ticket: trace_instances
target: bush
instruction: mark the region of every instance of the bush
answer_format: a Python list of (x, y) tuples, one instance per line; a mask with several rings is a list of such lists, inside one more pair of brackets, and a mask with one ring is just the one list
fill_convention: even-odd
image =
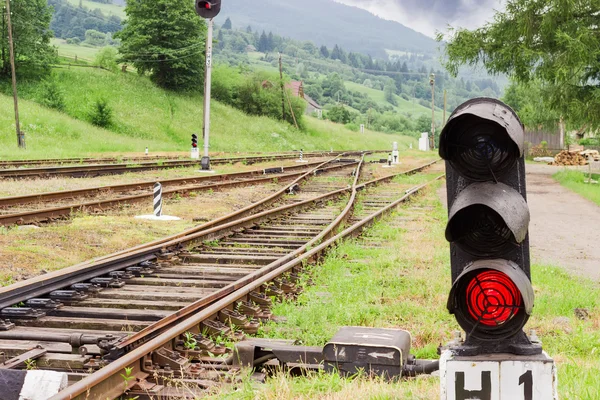
[(351, 115), (349, 111), (342, 105), (336, 105), (330, 109), (326, 116), (330, 120), (333, 122), (345, 124), (349, 123), (351, 119)]
[(66, 43), (68, 44), (79, 45), (81, 43), (81, 39), (77, 37), (72, 37), (74, 38), (70, 38), (66, 39)]
[(584, 138), (579, 141), (579, 145), (586, 146), (600, 146), (600, 138)]
[(41, 99), (40, 103), (45, 106), (49, 108), (55, 109), (60, 111), (64, 111), (65, 107), (65, 101), (63, 92), (54, 81), (44, 81), (41, 86)]
[(360, 130), (360, 126), (358, 124), (354, 123), (349, 123), (344, 126), (349, 130), (354, 132), (358, 132)]
[(103, 48), (98, 53), (93, 64), (109, 71), (114, 72), (118, 71), (117, 56), (117, 50), (113, 47), (108, 46)]
[(93, 108), (90, 114), (90, 122), (94, 125), (105, 128), (112, 125), (112, 120), (113, 112), (108, 103), (106, 99), (98, 99), (94, 104)]

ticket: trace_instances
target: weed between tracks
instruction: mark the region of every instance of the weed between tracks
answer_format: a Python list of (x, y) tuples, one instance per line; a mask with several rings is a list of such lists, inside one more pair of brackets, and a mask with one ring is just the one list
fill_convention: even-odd
[[(309, 269), (315, 285), (307, 288), (296, 302), (285, 302), (274, 306), (274, 314), (288, 318), (285, 324), (272, 323), (262, 328), (261, 336), (271, 338), (299, 339), (306, 345), (324, 345), (341, 326), (367, 326), (408, 329), (413, 336), (412, 351), (418, 358), (437, 358), (436, 347), (450, 340), (452, 331), (459, 329), (454, 319), (446, 310), (447, 295), (450, 288), (450, 275), (448, 245), (443, 236), (447, 215), (435, 192), (441, 182), (425, 190), (423, 194), (373, 226), (359, 239), (347, 241), (331, 252), (323, 264)], [(533, 315), (526, 329), (536, 329), (544, 344), (544, 349), (558, 362), (559, 378), (559, 394), (566, 399), (600, 399), (600, 290), (597, 285), (569, 275), (556, 267), (534, 265), (532, 269), (536, 301)], [(366, 378), (345, 379), (338, 376), (318, 373), (299, 378), (291, 378), (282, 373), (268, 380), (263, 386), (246, 379), (239, 385), (221, 388), (211, 399), (428, 399), (439, 398), (439, 378), (420, 378), (394, 383), (383, 382)], [(573, 308), (588, 308), (590, 317), (585, 322), (574, 316)]]

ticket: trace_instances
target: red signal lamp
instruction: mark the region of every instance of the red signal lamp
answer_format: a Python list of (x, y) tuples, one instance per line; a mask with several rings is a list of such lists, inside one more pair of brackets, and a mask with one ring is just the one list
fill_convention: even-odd
[(220, 12), (221, 4), (221, 0), (197, 0), (195, 4), (196, 11), (198, 15), (204, 18), (208, 19), (216, 17)]
[(461, 275), (455, 281), (451, 291), (447, 306), (450, 313), (454, 314), (460, 326), (474, 338), (481, 340), (498, 340), (511, 337), (520, 332), (525, 325), (533, 309), (534, 295), (530, 280), (518, 265), (511, 261), (500, 259), (494, 260), (478, 260), (467, 266)]

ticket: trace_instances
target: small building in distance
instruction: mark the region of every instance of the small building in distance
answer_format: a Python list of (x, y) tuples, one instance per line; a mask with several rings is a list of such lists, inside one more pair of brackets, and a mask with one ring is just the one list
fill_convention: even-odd
[(290, 90), (293, 95), (302, 99), (307, 103), (307, 105), (305, 113), (309, 115), (315, 113), (320, 116), (322, 115), (322, 107), (314, 100), (309, 96), (304, 93), (303, 82), (301, 81), (292, 81), (286, 84), (286, 88)]

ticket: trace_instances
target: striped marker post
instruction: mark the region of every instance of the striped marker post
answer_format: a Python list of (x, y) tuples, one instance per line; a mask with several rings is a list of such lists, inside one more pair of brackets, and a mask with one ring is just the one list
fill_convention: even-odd
[(301, 148), (300, 153), (300, 162), (304, 161), (303, 160), (303, 151)]
[(154, 214), (157, 218), (162, 216), (162, 186), (159, 182), (154, 185), (154, 195), (153, 199), (154, 209)]

